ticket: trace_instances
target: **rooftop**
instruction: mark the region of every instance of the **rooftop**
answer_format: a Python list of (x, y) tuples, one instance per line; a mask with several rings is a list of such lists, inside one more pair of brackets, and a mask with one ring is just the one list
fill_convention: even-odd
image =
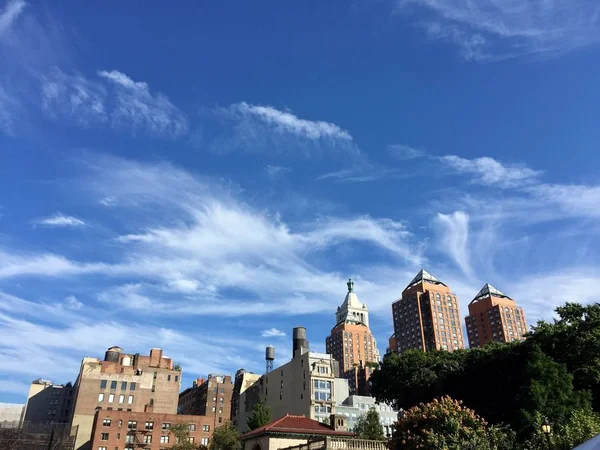
[(263, 434), (287, 434), (310, 435), (339, 436), (355, 436), (353, 432), (339, 431), (335, 431), (329, 426), (301, 415), (292, 415), (288, 414), (278, 419), (273, 421), (266, 425), (241, 436), (242, 441), (250, 437)]
[(501, 291), (497, 289), (488, 283), (486, 283), (483, 287), (473, 299), (470, 304), (474, 303), (484, 298), (490, 297), (492, 296), (500, 298), (505, 298), (511, 300), (513, 300)]
[(405, 290), (419, 283), (425, 282), (433, 284), (447, 286), (447, 285), (442, 282), (438, 279), (422, 268), (409, 284), (405, 289)]

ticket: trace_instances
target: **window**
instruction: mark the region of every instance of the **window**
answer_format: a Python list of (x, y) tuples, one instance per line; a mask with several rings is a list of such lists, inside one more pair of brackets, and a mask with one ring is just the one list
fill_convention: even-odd
[(118, 426), (121, 427), (122, 425), (122, 420), (119, 420), (118, 422)]
[(220, 399), (220, 403), (223, 404), (224, 403), (224, 399), (222, 396)]
[(223, 408), (219, 408), (219, 414), (222, 414), (223, 412)]
[(209, 439), (207, 438), (201, 438), (201, 445), (206, 446), (208, 446)]
[(171, 376), (170, 373), (167, 377), (167, 381), (171, 381)]
[(152, 435), (145, 435), (144, 438), (144, 443), (148, 444), (152, 443)]
[(133, 443), (134, 443), (134, 439), (135, 435), (131, 434), (129, 434), (125, 436), (125, 440), (126, 444)]
[(194, 443), (194, 437), (189, 437), (188, 440), (190, 443)]
[(116, 389), (117, 387), (117, 381), (111, 381), (111, 385), (110, 389)]
[(137, 421), (130, 421), (132, 420), (128, 421), (128, 429), (132, 430), (136, 430), (137, 428)]
[(114, 401), (114, 396), (115, 398), (114, 394), (109, 394), (109, 397), (108, 401), (109, 403), (113, 403)]
[(160, 443), (169, 443), (169, 436), (167, 435), (165, 436), (161, 436), (160, 439)]
[(202, 431), (207, 432), (211, 431), (210, 430), (210, 425), (203, 425)]
[(120, 394), (119, 397), (119, 403), (122, 404), (125, 402), (125, 396), (124, 394)]
[(153, 430), (154, 422), (153, 422), (150, 421), (145, 423), (145, 429), (148, 430)]
[(98, 447), (99, 450), (107, 450), (107, 447), (103, 446)]
[(153, 379), (156, 380), (157, 378), (157, 372), (154, 372), (153, 375)]
[(175, 382), (178, 382), (179, 376), (176, 375), (175, 378)]
[(219, 417), (218, 420), (219, 423), (222, 423), (222, 417)]
[(163, 431), (170, 430), (171, 427), (171, 423), (168, 423), (166, 422), (162, 424), (162, 429)]
[(105, 418), (107, 419), (103, 419), (103, 426), (111, 426), (111, 419), (109, 418)]
[(196, 424), (189, 424), (188, 427), (189, 431), (196, 431)]
[(131, 382), (130, 385), (130, 390), (134, 391), (136, 388), (136, 384), (135, 382)]
[(223, 394), (224, 394), (224, 388), (220, 388), (220, 393)]
[(101, 389), (105, 389), (107, 386), (107, 380), (101, 380), (100, 383), (100, 387)]
[(128, 398), (128, 404), (133, 404), (134, 398), (134, 396), (133, 395), (129, 395)]
[(119, 440), (121, 436), (121, 434), (119, 433), (117, 433), (117, 440)]
[(125, 381), (124, 380), (121, 384), (121, 390), (127, 390), (127, 382)]
[(214, 406), (213, 405), (212, 410), (213, 413), (216, 412), (216, 407)]
[(99, 439), (105, 441), (109, 439), (109, 433), (101, 433), (101, 438)]
[(98, 402), (103, 402), (104, 400), (105, 393), (104, 395), (104, 393), (100, 393), (98, 396)]

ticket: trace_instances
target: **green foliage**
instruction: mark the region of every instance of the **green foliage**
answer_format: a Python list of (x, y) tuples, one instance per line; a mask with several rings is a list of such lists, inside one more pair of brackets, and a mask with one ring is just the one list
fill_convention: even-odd
[(543, 419), (541, 414), (535, 415), (535, 421), (536, 427), (530, 438), (525, 444), (524, 448), (531, 450), (546, 450), (551, 447), (554, 450), (570, 450), (600, 433), (600, 415), (589, 409), (578, 410), (573, 411), (567, 421), (564, 425), (553, 425), (551, 434), (547, 436), (541, 430), (541, 426)]
[(384, 440), (385, 437), (378, 412), (372, 408), (369, 411), (359, 417), (353, 431), (355, 432), (360, 439), (377, 440)]
[(242, 445), (237, 430), (230, 422), (228, 422), (214, 430), (213, 435), (210, 441), (209, 450), (242, 450)]
[(555, 309), (559, 318), (552, 323), (540, 321), (532, 330), (528, 337), (528, 342), (539, 346), (543, 352), (558, 362), (566, 364), (567, 368), (574, 378), (573, 382), (576, 390), (588, 389), (592, 391), (594, 409), (600, 412), (600, 303), (583, 306), (575, 303), (567, 303), (566, 305)]
[(171, 450), (197, 450), (198, 447), (193, 443), (189, 442), (189, 427), (187, 423), (179, 423), (171, 426), (171, 432), (175, 437), (175, 443), (172, 445)]
[(247, 420), (247, 427), (248, 431), (252, 431), (265, 425), (272, 421), (272, 415), (271, 410), (267, 403), (265, 399), (261, 398), (255, 405), (252, 412), (251, 416)]
[(320, 422), (327, 425), (330, 425), (330, 420), (329, 418), (325, 418)]
[(421, 404), (407, 410), (397, 425), (392, 442), (395, 449), (400, 450), (426, 449), (431, 450), (509, 450), (514, 441), (513, 436), (502, 428), (489, 428), (486, 422), (473, 411), (463, 406), (460, 402), (446, 396), (426, 404)]
[(177, 364), (174, 365), (173, 370), (177, 371), (181, 371), (181, 365), (177, 363)]
[(574, 392), (571, 376), (564, 365), (556, 362), (542, 352), (537, 346), (526, 343), (494, 344), (484, 348), (451, 352), (439, 351), (424, 352), (416, 350), (406, 352), (401, 355), (392, 354), (383, 361), (380, 369), (373, 374), (371, 391), (377, 400), (395, 404), (405, 410), (421, 402), (429, 402), (435, 398), (445, 395), (462, 400), (466, 406), (475, 410), (493, 424), (509, 424), (523, 438), (531, 432), (536, 411), (542, 411), (553, 421), (563, 423), (573, 410), (584, 408), (589, 405), (589, 392)]

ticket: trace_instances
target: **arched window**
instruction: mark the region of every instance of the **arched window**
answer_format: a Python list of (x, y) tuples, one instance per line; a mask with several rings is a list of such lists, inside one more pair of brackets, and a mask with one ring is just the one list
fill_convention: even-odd
[(440, 294), (438, 293), (436, 293), (436, 297), (435, 295), (436, 299), (440, 299)]

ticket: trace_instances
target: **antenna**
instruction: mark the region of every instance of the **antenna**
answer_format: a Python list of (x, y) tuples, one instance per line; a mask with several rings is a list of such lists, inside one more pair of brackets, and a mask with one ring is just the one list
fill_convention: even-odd
[(266, 373), (272, 372), (273, 368), (273, 362), (275, 358), (275, 348), (272, 346), (267, 346), (266, 349), (265, 353), (266, 365)]

